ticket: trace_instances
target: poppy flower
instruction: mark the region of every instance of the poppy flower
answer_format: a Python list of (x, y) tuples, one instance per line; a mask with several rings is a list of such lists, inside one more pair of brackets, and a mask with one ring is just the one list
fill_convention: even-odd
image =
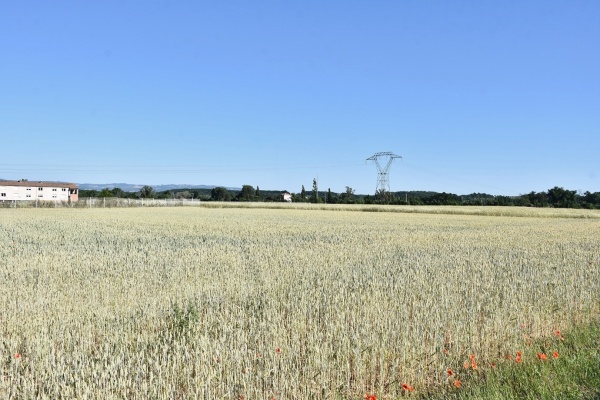
[(537, 353), (537, 355), (538, 359), (542, 361), (547, 360), (547, 355), (544, 353)]
[(468, 369), (470, 365), (468, 361), (465, 361), (463, 365), (465, 369)]
[(517, 356), (516, 358), (515, 356), (515, 360), (517, 363), (521, 363), (522, 361), (522, 360), (521, 356)]
[(551, 354), (553, 354), (553, 358), (557, 359), (558, 357), (559, 359), (559, 353), (555, 351)]
[(21, 357), (20, 352), (19, 354), (18, 352), (14, 354), (14, 358), (17, 359), (19, 359)]
[(460, 388), (461, 384), (460, 380), (456, 380), (454, 381), (454, 385), (456, 388)]
[(522, 357), (522, 353), (519, 351), (517, 351), (516, 354), (518, 357)]
[(377, 400), (377, 398), (375, 394), (368, 394), (368, 392), (365, 396), (365, 400)]
[(279, 348), (275, 348), (277, 349), (275, 350), (277, 354), (280, 354), (281, 353), (281, 349), (278, 347)]
[(477, 368), (477, 364), (474, 360), (471, 364), (471, 366), (473, 370), (477, 370), (478, 366)]
[(469, 357), (470, 360), (473, 361), (475, 360), (475, 357), (472, 353)]
[(412, 392), (414, 391), (414, 388), (411, 386), (405, 383), (403, 383), (402, 386), (403, 389), (407, 391)]
[(447, 371), (447, 375), (450, 376), (454, 375), (454, 371), (453, 373), (452, 369), (448, 369)]
[(493, 363), (490, 364), (491, 368), (496, 368), (496, 363), (491, 362)]

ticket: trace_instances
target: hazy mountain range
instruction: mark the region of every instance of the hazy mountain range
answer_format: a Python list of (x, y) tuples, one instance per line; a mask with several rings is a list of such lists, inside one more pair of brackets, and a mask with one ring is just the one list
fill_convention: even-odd
[[(112, 189), (116, 187), (121, 189), (126, 192), (138, 192), (144, 185), (139, 184), (117, 183), (104, 183), (100, 184), (86, 183), (78, 183), (79, 190), (97, 190), (99, 191), (105, 188)], [(162, 184), (158, 185), (150, 185), (156, 192), (160, 192), (169, 190), (188, 189), (211, 189), (219, 185), (204, 185), (182, 184)], [(241, 190), (241, 188), (226, 187), (230, 190)]]

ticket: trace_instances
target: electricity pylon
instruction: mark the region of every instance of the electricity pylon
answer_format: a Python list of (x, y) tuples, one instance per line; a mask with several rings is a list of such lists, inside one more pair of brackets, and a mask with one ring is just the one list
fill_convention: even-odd
[[(377, 182), (376, 193), (390, 193), (389, 176), (389, 172), (391, 165), (394, 160), (398, 158), (402, 159), (402, 157), (391, 152), (379, 152), (368, 158), (367, 160), (374, 161), (376, 165), (378, 172)], [(383, 162), (379, 163), (381, 159)]]

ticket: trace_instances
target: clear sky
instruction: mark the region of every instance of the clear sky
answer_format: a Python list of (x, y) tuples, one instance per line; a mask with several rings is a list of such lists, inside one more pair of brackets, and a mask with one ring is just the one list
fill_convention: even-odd
[(390, 168), (391, 190), (429, 190), (466, 194), (474, 192), (513, 195), (560, 186), (572, 190), (600, 192), (600, 1), (298, 1), (20, 1), (0, 2), (0, 178), (101, 183), (163, 184), (172, 183), (207, 184), (240, 187), (244, 184), (297, 192), (318, 177), (321, 190), (343, 191), (346, 185), (365, 195), (376, 191), (376, 167), (365, 160), (376, 152), (390, 151), (404, 157)]

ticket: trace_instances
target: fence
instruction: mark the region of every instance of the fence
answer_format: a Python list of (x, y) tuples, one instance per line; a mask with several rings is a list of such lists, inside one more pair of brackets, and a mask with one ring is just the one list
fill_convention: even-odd
[(50, 201), (26, 200), (9, 200), (0, 202), (0, 207), (5, 208), (57, 208), (61, 207), (76, 208), (98, 208), (121, 207), (163, 207), (186, 206), (192, 206), (199, 205), (204, 202), (199, 200), (189, 199), (140, 199), (118, 198), (113, 197), (95, 198), (90, 197), (88, 198), (81, 198), (76, 202)]

